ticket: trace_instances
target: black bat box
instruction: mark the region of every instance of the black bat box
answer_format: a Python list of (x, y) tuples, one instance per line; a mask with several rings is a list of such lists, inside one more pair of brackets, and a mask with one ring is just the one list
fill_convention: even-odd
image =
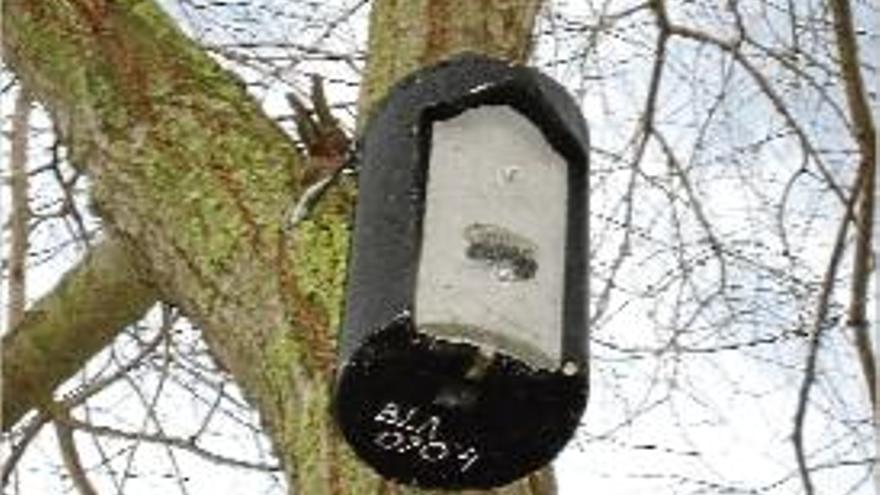
[(465, 55), (412, 74), (394, 88), (367, 125), (362, 142), (358, 200), (340, 347), (340, 368), (333, 405), (340, 430), (357, 454), (384, 477), (427, 488), (487, 488), (510, 483), (551, 461), (567, 443), (579, 423), (587, 401), (588, 367), (586, 315), (587, 285), (588, 136), (578, 105), (556, 82), (532, 69), (474, 55)]

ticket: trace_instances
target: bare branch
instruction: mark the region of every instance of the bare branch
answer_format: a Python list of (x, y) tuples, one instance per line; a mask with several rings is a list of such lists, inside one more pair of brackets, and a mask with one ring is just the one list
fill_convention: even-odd
[(7, 328), (13, 328), (23, 317), (26, 304), (26, 265), (28, 249), (28, 224), (29, 220), (28, 191), (29, 180), (27, 170), (29, 127), (31, 99), (25, 87), (21, 87), (17, 96), (13, 113), (10, 158), (11, 180), (10, 178), (11, 194), (10, 249), (8, 262), (9, 278), (9, 295), (7, 319)]
[[(24, 426), (18, 430), (20, 433), (17, 443), (11, 445), (10, 453), (6, 459), (0, 470), (0, 487), (5, 487), (9, 481), (19, 461), (24, 454), (30, 444), (48, 421), (48, 416), (41, 413), (34, 418)], [(3, 433), (4, 438), (8, 433)]]
[(668, 27), (670, 35), (712, 46), (732, 56), (741, 67), (747, 72), (766, 98), (770, 101), (777, 113), (782, 116), (786, 123), (795, 133), (801, 146), (806, 154), (812, 159), (828, 186), (843, 203), (847, 203), (847, 195), (837, 183), (810, 139), (780, 95), (773, 87), (766, 77), (743, 53), (740, 49), (740, 40), (725, 40), (705, 32), (693, 29), (689, 27), (670, 23)]
[(53, 422), (63, 463), (75, 486), (80, 495), (97, 495), (97, 492), (89, 480), (85, 470), (82, 465), (79, 453), (77, 449), (72, 429), (65, 422), (63, 416), (69, 413), (61, 407), (59, 415), (60, 419)]
[(53, 390), (82, 367), (95, 354), (104, 348), (123, 327), (138, 320), (158, 297), (156, 290), (148, 283), (122, 247), (113, 240), (106, 240), (92, 250), (79, 265), (70, 271), (48, 295), (39, 300), (18, 325), (2, 338), (3, 415), (2, 428), (6, 431), (26, 412), (51, 396)]
[(876, 369), (867, 318), (867, 291), (871, 272), (872, 242), (874, 219), (874, 199), (876, 183), (876, 135), (870, 107), (859, 65), (858, 45), (855, 37), (852, 15), (848, 1), (830, 2), (837, 43), (841, 76), (844, 84), (847, 103), (853, 124), (854, 138), (859, 149), (860, 159), (858, 172), (861, 185), (853, 194), (859, 195), (859, 201), (856, 214), (857, 220), (850, 307), (848, 324), (852, 329), (859, 360), (874, 410), (877, 410)]
[(138, 432), (125, 431), (110, 427), (94, 425), (72, 418), (63, 420), (71, 427), (80, 430), (93, 433), (98, 435), (169, 446), (187, 451), (216, 463), (230, 466), (263, 471), (279, 471), (281, 466), (255, 463), (228, 457), (200, 447), (189, 438), (184, 438)]
[[(51, 410), (57, 413), (58, 409), (69, 410), (86, 402), (87, 400), (123, 378), (134, 369), (143, 363), (147, 356), (154, 352), (165, 335), (165, 331), (159, 331), (154, 339), (145, 343), (136, 356), (123, 364), (111, 374), (91, 382), (65, 395), (63, 399), (53, 404)], [(13, 446), (11, 455), (7, 458), (0, 471), (0, 487), (4, 487), (18, 462), (30, 443), (46, 423), (51, 419), (48, 410), (42, 410), (19, 430), (21, 439)]]
[[(805, 446), (803, 440), (803, 431), (808, 408), (810, 391), (817, 378), (817, 369), (818, 355), (823, 335), (828, 326), (827, 316), (836, 278), (844, 252), (848, 229), (854, 206), (858, 195), (854, 192), (848, 201), (846, 210), (840, 222), (832, 251), (822, 282), (814, 320), (811, 331), (807, 356), (796, 409), (792, 437), (798, 469), (804, 489), (805, 495), (811, 495), (815, 493), (806, 456)], [(854, 191), (860, 190), (863, 176), (859, 176)]]
[(607, 310), (615, 280), (626, 259), (631, 255), (632, 247), (631, 237), (636, 189), (640, 172), (641, 163), (644, 157), (649, 139), (655, 133), (655, 116), (666, 59), (666, 50), (669, 38), (668, 21), (665, 16), (665, 7), (662, 1), (650, 2), (650, 8), (654, 11), (659, 30), (656, 42), (656, 52), (644, 108), (641, 114), (640, 125), (633, 139), (636, 145), (633, 157), (630, 162), (631, 173), (623, 200), (625, 204), (624, 222), (625, 228), (614, 260), (611, 265), (606, 282), (598, 297), (598, 301), (590, 317), (590, 325), (593, 325), (603, 317)]

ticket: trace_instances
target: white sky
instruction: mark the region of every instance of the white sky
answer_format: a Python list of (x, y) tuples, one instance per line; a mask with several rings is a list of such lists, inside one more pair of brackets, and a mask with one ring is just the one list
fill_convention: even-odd
[[(788, 436), (805, 344), (794, 338), (784, 344), (737, 353), (690, 354), (684, 359), (651, 359), (650, 354), (623, 353), (594, 342), (593, 386), (584, 426), (556, 463), (562, 495), (597, 493), (605, 495), (704, 493), (722, 493), (723, 485), (743, 488), (729, 493), (800, 494)], [(811, 410), (808, 444), (825, 448), (819, 459), (833, 460), (842, 451), (876, 456), (872, 445), (843, 445), (858, 436), (844, 430), (858, 428), (839, 415), (856, 413), (867, 406), (862, 384), (841, 371), (852, 365), (852, 354), (844, 338), (837, 337), (820, 364), (830, 378), (819, 383), (813, 393), (821, 408)], [(580, 69), (569, 64), (548, 69), (549, 74), (568, 84), (583, 103), (595, 144), (611, 149), (630, 138), (632, 126), (608, 116), (626, 114), (598, 111), (612, 105), (630, 109), (641, 104), (640, 90), (626, 85), (600, 89), (579, 77)], [(198, 429), (214, 398), (193, 399), (187, 389), (187, 371), (179, 369), (174, 380), (158, 380), (162, 362), (156, 362), (152, 372), (138, 371), (133, 377), (144, 391), (164, 390), (157, 411), (169, 433), (185, 436)], [(181, 492), (167, 475), (174, 470), (162, 448), (108, 441), (101, 446), (116, 471), (130, 462), (138, 474), (122, 488), (126, 495)], [(259, 472), (217, 467), (187, 453), (176, 455), (180, 471), (190, 478), (186, 494), (280, 493), (278, 485)], [(637, 299), (625, 301), (616, 296), (611, 305), (618, 309), (594, 335), (600, 342), (653, 349), (665, 340), (645, 318), (652, 314), (657, 322), (672, 316), (660, 305)], [(267, 461), (265, 440), (253, 438), (243, 424), (257, 425), (254, 415), (236, 404), (238, 393), (229, 390), (230, 412), (215, 419), (202, 439), (204, 445), (236, 458)], [(700, 184), (704, 197), (712, 198), (710, 209), (727, 215), (721, 232), (759, 231), (749, 210), (758, 196), (752, 192), (737, 190), (735, 180), (719, 168), (716, 175), (708, 171)], [(72, 493), (58, 460), (54, 436), (44, 432), (21, 463), (21, 494)], [(91, 412), (96, 422), (137, 430), (147, 424), (135, 387), (122, 383), (97, 399)], [(306, 63), (282, 73), (273, 85), (258, 91), (270, 112), (284, 112), (283, 94), (292, 82), (304, 87), (299, 71), (319, 71), (342, 80), (355, 77), (348, 66)], [(809, 230), (817, 239), (803, 248), (804, 272), (816, 272), (826, 263), (830, 236), (819, 235), (835, 226), (834, 219), (817, 219)], [(29, 287), (32, 298), (48, 290), (78, 254), (73, 248), (34, 270)], [(819, 470), (815, 477), (821, 493), (842, 494), (865, 473), (862, 468)], [(795, 166), (783, 145), (754, 158), (773, 161), (774, 169), (761, 178), (767, 190), (779, 190), (785, 170)], [(615, 194), (625, 185), (620, 175), (608, 179), (607, 188), (593, 198), (594, 224), (614, 215)], [(123, 336), (114, 348), (95, 358), (83, 375), (97, 373), (117, 354), (132, 356), (131, 337)], [(774, 124), (755, 102), (743, 101), (755, 119), (732, 133), (762, 133)], [(649, 263), (631, 268), (624, 279), (635, 288), (646, 279), (662, 279), (660, 267)], [(53, 245), (68, 235), (62, 224), (54, 223), (35, 233), (35, 245)], [(89, 436), (77, 436), (88, 466), (99, 466), (101, 456)], [(331, 81), (331, 100), (352, 102), (356, 97), (356, 87)], [(655, 148), (646, 159), (646, 172), (662, 174), (666, 163)], [(202, 348), (188, 329), (174, 337), (181, 351)], [(339, 51), (363, 41), (364, 33), (352, 28), (343, 42), (327, 43)], [(555, 2), (557, 8), (582, 17), (586, 8), (579, 2)], [(33, 157), (45, 161), (46, 139), (35, 139)], [(34, 199), (53, 197), (48, 185), (34, 184)], [(628, 81), (639, 81), (649, 67), (612, 68), (633, 71)], [(107, 477), (99, 474), (104, 467), (97, 468), (93, 481), (113, 493)], [(608, 233), (607, 249), (616, 247), (614, 231), (605, 224), (596, 228)], [(626, 45), (604, 45), (607, 60)], [(13, 99), (5, 96), (0, 109), (8, 117)], [(538, 48), (549, 54), (565, 48), (546, 43)], [(737, 332), (765, 331), (756, 323), (754, 328), (738, 327)], [(320, 35), (320, 30), (304, 30), (305, 40)], [(8, 198), (2, 195), (2, 218), (8, 214)], [(865, 484), (854, 495), (877, 493)], [(759, 291), (746, 290), (743, 297), (763, 297)], [(48, 127), (45, 118), (37, 116), (36, 127)], [(693, 95), (670, 95), (673, 100)], [(644, 249), (657, 247), (645, 240)], [(837, 422), (823, 421), (833, 415)], [(640, 212), (651, 219), (651, 211)]]

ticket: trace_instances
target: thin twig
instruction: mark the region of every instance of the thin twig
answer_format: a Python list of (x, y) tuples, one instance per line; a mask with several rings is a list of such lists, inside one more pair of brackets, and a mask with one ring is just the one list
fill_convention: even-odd
[(291, 209), (285, 221), (285, 230), (292, 231), (302, 222), (307, 219), (317, 203), (326, 191), (334, 182), (339, 174), (335, 173), (324, 177), (307, 187), (298, 200)]
[(63, 407), (59, 408), (58, 417), (62, 419), (53, 421), (60, 451), (63, 463), (75, 486), (80, 495), (97, 495), (97, 492), (88, 478), (87, 474), (82, 464), (79, 453), (77, 449), (72, 429), (63, 421), (64, 416), (70, 413)]
[(5, 487), (10, 480), (11, 475), (27, 448), (42, 428), (48, 421), (48, 417), (44, 414), (40, 414), (36, 416), (21, 429), (20, 440), (11, 447), (11, 451), (5, 462), (0, 470), (0, 487)]
[(141, 432), (131, 432), (104, 426), (98, 426), (71, 418), (67, 422), (71, 427), (98, 435), (169, 446), (187, 451), (213, 462), (220, 464), (254, 470), (275, 472), (281, 470), (280, 466), (261, 463), (256, 463), (227, 457), (213, 452), (200, 447), (189, 439), (164, 435), (158, 435)]
[[(810, 391), (816, 380), (816, 372), (819, 350), (827, 319), (830, 302), (839, 268), (845, 249), (845, 244), (853, 208), (858, 195), (853, 193), (847, 202), (846, 210), (840, 222), (831, 255), (823, 278), (814, 321), (810, 335), (809, 344), (803, 376), (799, 391), (792, 436), (798, 469), (804, 489), (805, 495), (814, 495), (814, 490), (807, 461), (803, 439), (803, 431), (808, 408)], [(861, 186), (862, 175), (860, 175), (853, 190), (858, 191)]]
[(666, 49), (669, 35), (662, 2), (651, 2), (651, 6), (656, 12), (657, 22), (660, 29), (656, 42), (656, 50), (655, 59), (640, 126), (635, 136), (636, 148), (630, 164), (631, 174), (623, 200), (625, 204), (623, 237), (620, 242), (617, 254), (610, 268), (607, 280), (597, 299), (594, 310), (590, 316), (590, 326), (594, 326), (604, 315), (608, 307), (617, 274), (632, 251), (631, 240), (634, 212), (636, 188), (638, 181), (640, 167), (646, 151), (648, 142), (655, 129), (654, 119), (666, 60)]
[(9, 270), (8, 295), (7, 329), (13, 329), (25, 315), (26, 299), (26, 265), (29, 246), (29, 230), (30, 212), (28, 202), (29, 181), (27, 171), (30, 118), (32, 101), (26, 88), (20, 87), (13, 114), (10, 159), (11, 178), (10, 182), (11, 192), (10, 245), (8, 268)]
[[(57, 405), (61, 408), (69, 410), (83, 403), (90, 398), (113, 384), (142, 363), (144, 359), (156, 349), (163, 336), (161, 332), (140, 350), (138, 354), (127, 363), (110, 375), (95, 381), (66, 395)], [(47, 412), (41, 411), (33, 419), (20, 429), (21, 439), (12, 447), (10, 455), (0, 470), (0, 487), (6, 486), (18, 462), (23, 455), (30, 443), (49, 420)]]
[(779, 115), (783, 117), (788, 127), (792, 129), (805, 153), (811, 158), (828, 186), (844, 205), (848, 196), (834, 178), (800, 124), (786, 105), (781, 95), (776, 91), (768, 80), (748, 58), (743, 53), (740, 49), (740, 40), (725, 40), (712, 35), (706, 32), (675, 24), (669, 24), (668, 28), (670, 36), (675, 36), (712, 46), (732, 56), (737, 63), (746, 71)]

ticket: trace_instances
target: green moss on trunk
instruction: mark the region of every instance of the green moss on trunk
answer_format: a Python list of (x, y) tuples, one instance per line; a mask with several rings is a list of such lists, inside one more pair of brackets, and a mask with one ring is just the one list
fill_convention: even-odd
[[(285, 232), (284, 216), (305, 185), (303, 161), (289, 140), (246, 93), (242, 83), (221, 68), (176, 28), (169, 18), (151, 1), (5, 0), (3, 20), (3, 47), (6, 60), (54, 115), (70, 147), (72, 159), (92, 176), (94, 201), (109, 230), (125, 242), (127, 252), (151, 268), (151, 274), (164, 299), (179, 305), (204, 331), (205, 339), (259, 410), (286, 469), (293, 493), (326, 494), (417, 493), (379, 480), (353, 456), (334, 431), (329, 413), (329, 403), (353, 195), (350, 184), (335, 185), (312, 216), (293, 233)], [(539, 1), (381, 0), (374, 3), (369, 69), (363, 88), (364, 115), (399, 78), (417, 67), (467, 49), (521, 61), (528, 50), (528, 38)], [(530, 478), (497, 493), (547, 494)]]

